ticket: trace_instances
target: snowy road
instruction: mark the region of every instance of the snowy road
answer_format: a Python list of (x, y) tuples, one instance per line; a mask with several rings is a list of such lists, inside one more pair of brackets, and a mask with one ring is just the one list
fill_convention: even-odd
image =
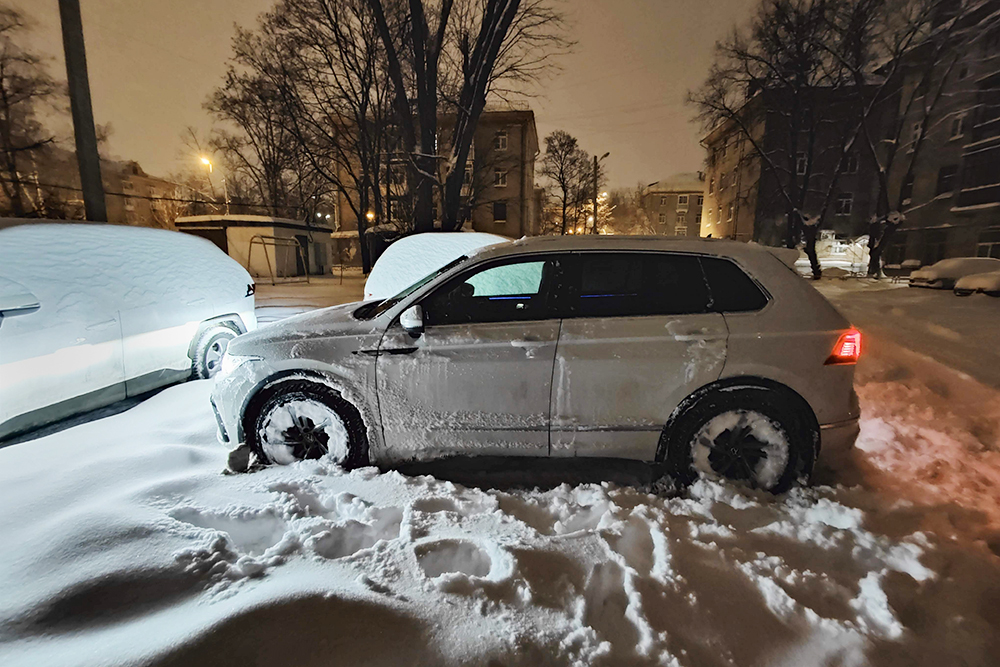
[(868, 281), (823, 280), (818, 285), (819, 290), (862, 330), (896, 342), (918, 353), (932, 357), (993, 387), (1000, 389), (1000, 299), (980, 294), (959, 298), (950, 291), (902, 287), (885, 283), (872, 287)]

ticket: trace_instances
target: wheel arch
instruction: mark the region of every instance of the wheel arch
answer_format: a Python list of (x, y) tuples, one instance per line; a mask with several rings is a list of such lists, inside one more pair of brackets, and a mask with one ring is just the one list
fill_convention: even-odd
[(661, 432), (656, 451), (655, 463), (663, 463), (667, 454), (671, 430), (681, 416), (703, 397), (714, 392), (744, 387), (755, 387), (786, 395), (806, 416), (809, 426), (814, 434), (814, 460), (819, 453), (820, 433), (820, 426), (814, 410), (804, 397), (786, 384), (764, 377), (747, 375), (730, 377), (714, 381), (699, 388), (683, 399), (672, 412)]
[(244, 398), (239, 408), (236, 421), (236, 442), (246, 443), (246, 435), (245, 426), (248, 409), (262, 391), (279, 383), (299, 379), (311, 381), (336, 391), (344, 401), (356, 411), (364, 429), (366, 441), (365, 457), (370, 457), (373, 443), (373, 435), (377, 429), (372, 429), (371, 412), (366, 402), (362, 400), (350, 388), (350, 383), (334, 374), (324, 372), (319, 370), (298, 368), (278, 371), (257, 382)]
[(188, 357), (194, 361), (195, 353), (199, 341), (205, 332), (210, 329), (219, 326), (230, 328), (238, 335), (245, 334), (248, 330), (241, 317), (238, 314), (232, 313), (214, 317), (203, 321), (199, 324), (189, 344), (188, 353)]

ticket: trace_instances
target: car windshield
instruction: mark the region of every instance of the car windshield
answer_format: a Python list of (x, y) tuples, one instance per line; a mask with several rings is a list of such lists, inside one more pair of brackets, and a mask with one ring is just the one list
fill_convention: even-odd
[(439, 276), (449, 271), (467, 260), (467, 256), (463, 255), (414, 283), (394, 296), (384, 300), (371, 310), (357, 315), (362, 319), (373, 319), (386, 312), (414, 292)]

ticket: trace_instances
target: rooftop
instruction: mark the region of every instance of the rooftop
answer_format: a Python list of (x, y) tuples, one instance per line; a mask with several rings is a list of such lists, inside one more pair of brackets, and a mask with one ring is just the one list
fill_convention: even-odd
[(674, 192), (700, 192), (704, 190), (705, 186), (704, 176), (703, 172), (684, 172), (671, 175), (662, 179), (657, 183), (648, 189), (650, 193)]

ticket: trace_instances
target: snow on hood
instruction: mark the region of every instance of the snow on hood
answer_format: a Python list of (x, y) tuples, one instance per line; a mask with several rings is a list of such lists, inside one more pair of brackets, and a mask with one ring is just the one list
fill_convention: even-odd
[[(678, 666), (868, 664), (948, 664), (988, 664), (992, 659), (989, 590), (999, 590), (994, 574), (969, 555), (935, 545), (913, 529), (913, 507), (879, 508), (864, 490), (825, 487), (794, 491), (781, 498), (700, 481), (685, 496), (667, 499), (613, 484), (564, 485), (548, 491), (485, 490), (368, 468), (348, 473), (324, 460), (269, 468), (252, 474), (222, 475), (226, 454), (216, 443), (208, 398), (211, 382), (194, 382), (166, 390), (130, 411), (0, 451), (0, 584), (0, 663), (5, 666), (126, 664), (389, 665), (588, 665), (657, 664)], [(876, 527), (892, 526), (892, 538)]]
[(390, 245), (375, 264), (366, 282), (364, 290), (365, 299), (384, 299), (395, 295), (416, 282), (458, 258), (489, 246), (501, 243), (509, 243), (510, 239), (493, 234), (473, 232), (457, 232), (449, 233), (431, 232), (404, 237)]
[(244, 350), (249, 350), (258, 345), (284, 341), (322, 337), (345, 336), (372, 332), (373, 322), (354, 318), (353, 313), (363, 302), (354, 302), (331, 307), (313, 310), (286, 318), (243, 335), (229, 345), (234, 354), (242, 354)]
[(910, 275), (911, 278), (922, 278), (930, 280), (947, 279), (957, 279), (969, 275), (996, 271), (1000, 270), (1000, 259), (984, 257), (963, 257), (959, 258), (951, 258), (942, 260), (930, 266), (913, 271)]

